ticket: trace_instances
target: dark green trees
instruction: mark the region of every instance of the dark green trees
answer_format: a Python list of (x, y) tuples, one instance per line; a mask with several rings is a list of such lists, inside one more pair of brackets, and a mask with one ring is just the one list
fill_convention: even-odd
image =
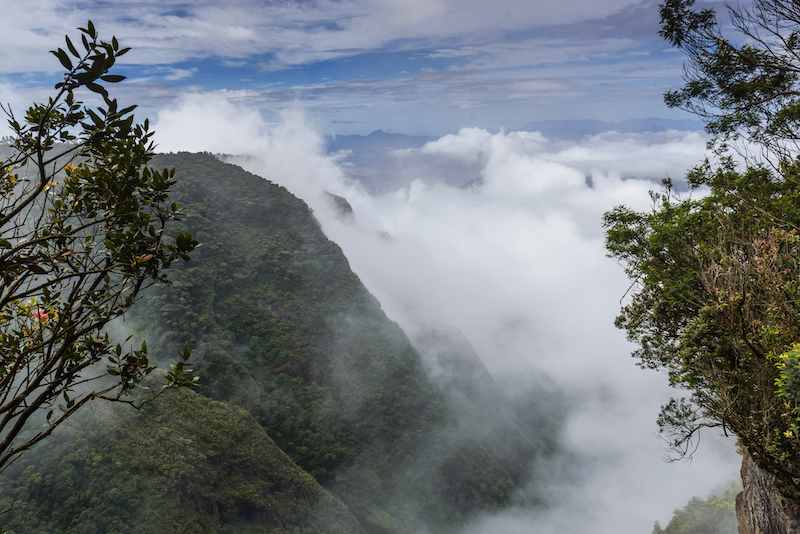
[[(81, 51), (67, 38), (67, 51), (59, 49), (53, 52), (67, 71), (55, 94), (47, 103), (32, 105), (21, 120), (6, 110), (14, 134), (11, 154), (0, 168), (0, 438), (0, 469), (94, 397), (121, 398), (154, 368), (148, 363), (146, 346), (130, 351), (114, 346), (103, 330), (108, 322), (124, 313), (134, 302), (142, 289), (156, 281), (166, 281), (164, 270), (179, 258), (186, 259), (196, 243), (187, 232), (168, 242), (162, 234), (166, 223), (176, 217), (179, 206), (166, 204), (173, 172), (155, 172), (145, 167), (154, 151), (147, 125), (134, 125), (132, 107), (121, 109), (100, 83), (116, 83), (124, 77), (108, 73), (118, 57), (126, 53), (113, 37), (110, 43), (101, 41), (91, 22), (81, 32)], [(84, 87), (102, 97), (103, 105), (95, 108), (76, 100), (76, 91)], [(172, 383), (189, 383), (181, 362), (168, 376)], [(42, 414), (42, 421), (29, 421), (36, 414)]]
[(655, 205), (652, 213), (637, 213), (621, 206), (605, 215), (608, 253), (620, 261), (634, 282), (632, 298), (616, 321), (640, 347), (634, 354), (643, 367), (667, 370), (671, 385), (692, 391), (691, 401), (673, 401), (664, 407), (658, 421), (673, 447), (682, 454), (692, 453), (692, 439), (700, 428), (709, 425), (734, 434), (760, 464), (780, 476), (797, 492), (794, 480), (800, 475), (800, 437), (795, 433), (793, 409), (797, 400), (797, 387), (783, 396), (777, 394), (775, 383), (786, 359), (782, 357), (800, 336), (800, 312), (798, 210), (800, 190), (797, 166), (785, 166), (785, 175), (776, 175), (760, 168), (738, 173), (729, 164), (713, 171), (706, 165), (689, 174), (692, 190), (708, 192), (698, 198), (678, 195), (669, 183), (663, 193), (653, 195)]
[[(662, 36), (689, 55), (684, 87), (665, 96), (669, 106), (684, 108), (703, 117), (716, 140), (721, 162), (714, 166), (707, 162), (688, 173), (689, 194), (679, 195), (668, 180), (662, 193), (653, 194), (653, 210), (639, 214), (621, 206), (606, 214), (607, 251), (623, 264), (633, 283), (631, 299), (616, 322), (640, 348), (634, 353), (643, 367), (668, 371), (671, 385), (689, 390), (691, 399), (674, 400), (664, 406), (658, 422), (679, 454), (691, 454), (698, 429), (711, 426), (735, 436), (759, 466), (778, 476), (780, 492), (793, 503), (800, 503), (800, 438), (798, 430), (800, 411), (800, 360), (796, 345), (800, 337), (800, 165), (797, 155), (800, 55), (800, 10), (794, 2), (779, 0), (755, 0), (750, 9), (728, 8), (741, 44), (723, 36), (712, 10), (693, 11), (694, 0), (668, 0), (661, 6)], [(735, 141), (748, 166), (742, 171), (724, 153), (729, 141)]]

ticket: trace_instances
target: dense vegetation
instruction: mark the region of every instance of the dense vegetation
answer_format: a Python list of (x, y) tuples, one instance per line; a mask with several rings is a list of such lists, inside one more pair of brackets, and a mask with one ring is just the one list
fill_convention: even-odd
[(720, 491), (714, 492), (706, 499), (696, 497), (692, 498), (684, 508), (675, 510), (672, 518), (666, 527), (662, 528), (657, 521), (652, 534), (738, 534), (738, 529), (735, 506), (736, 496), (742, 489), (739, 483), (730, 483)]
[(188, 341), (194, 347), (201, 381), (200, 392), (212, 398), (234, 402), (248, 410), (283, 450), (300, 466), (341, 497), (364, 525), (403, 530), (421, 520), (443, 526), (483, 508), (509, 504), (515, 485), (506, 472), (478, 442), (456, 428), (456, 419), (446, 410), (428, 380), (419, 356), (401, 329), (388, 319), (351, 270), (339, 247), (325, 237), (308, 208), (285, 190), (206, 155), (177, 154), (157, 157), (155, 164), (179, 167), (182, 178), (175, 188), (175, 199), (186, 207), (185, 218), (173, 231), (191, 231), (203, 244), (190, 263), (174, 272), (174, 286), (160, 288), (146, 298), (138, 324), (147, 331), (151, 346), (168, 347)]
[[(620, 206), (605, 215), (608, 254), (621, 262), (632, 281), (631, 297), (616, 322), (639, 347), (634, 353), (643, 367), (668, 371), (671, 385), (690, 391), (690, 399), (673, 400), (663, 407), (658, 422), (679, 455), (691, 454), (696, 433), (703, 427), (714, 427), (734, 436), (759, 467), (775, 475), (788, 514), (795, 519), (800, 512), (800, 327), (798, 323), (800, 295), (800, 246), (798, 132), (800, 44), (800, 13), (797, 3), (780, 0), (757, 0), (747, 5), (725, 5), (734, 31), (718, 23), (714, 9), (694, 10), (694, 0), (666, 0), (661, 6), (661, 35), (688, 55), (684, 88), (665, 94), (666, 104), (693, 112), (705, 120), (719, 157), (715, 164), (706, 162), (688, 172), (689, 194), (679, 194), (668, 179), (662, 193), (653, 193), (653, 209), (642, 214)], [(736, 148), (743, 164), (736, 166), (729, 149)]]
[[(518, 503), (538, 503), (536, 492), (518, 493), (534, 476), (536, 462), (554, 451), (560, 411), (537, 410), (538, 399), (521, 398), (509, 404), (465, 340), (445, 336), (437, 341), (459, 380), (446, 385), (430, 383), (420, 355), (397, 324), (387, 319), (380, 306), (351, 271), (339, 247), (326, 238), (307, 206), (282, 188), (206, 154), (157, 155), (153, 164), (177, 168), (173, 198), (185, 207), (184, 219), (169, 226), (170, 233), (190, 231), (202, 242), (188, 263), (171, 271), (172, 285), (155, 286), (115, 329), (136, 332), (136, 344), (146, 338), (150, 354), (166, 364), (175, 356), (175, 347), (189, 342), (200, 381), (195, 393), (168, 395), (136, 415), (99, 407), (59, 439), (37, 449), (38, 460), (15, 465), (1, 495), (7, 505), (17, 493), (20, 498), (8, 520), (29, 519), (17, 532), (55, 531), (132, 532), (136, 523), (157, 531), (190, 531), (237, 532), (284, 524), (298, 532), (317, 532), (323, 517), (333, 517), (341, 532), (393, 533), (454, 530), (475, 513)], [(263, 473), (285, 472), (284, 483), (265, 477)], [(484, 373), (459, 375), (454, 368)], [(286, 456), (270, 450), (273, 442)], [(112, 491), (113, 499), (99, 497)]]
[[(800, 436), (796, 435), (798, 390), (787, 371), (797, 367), (797, 358), (789, 350), (800, 334), (797, 321), (800, 266), (797, 261), (798, 190), (797, 167), (789, 164), (777, 175), (765, 169), (751, 169), (741, 174), (730, 166), (713, 171), (703, 166), (689, 175), (691, 187), (708, 191), (699, 198), (681, 197), (669, 185), (663, 194), (654, 194), (655, 207), (651, 213), (638, 213), (620, 207), (606, 215), (609, 253), (621, 260), (637, 283), (633, 297), (617, 321), (641, 347), (634, 353), (643, 366), (668, 370), (671, 383), (692, 391), (691, 403), (674, 400), (664, 407), (658, 422), (681, 454), (691, 450), (690, 442), (699, 428), (712, 425), (734, 433), (758, 464), (779, 476), (786, 498), (798, 499), (796, 484)], [(787, 377), (785, 388), (775, 387), (783, 375)]]
[(353, 533), (363, 532), (342, 503), (334, 499), (275, 446), (263, 430), (244, 410), (207, 399), (188, 390), (170, 392), (149, 404), (138, 413), (118, 406), (97, 403), (4, 472), (0, 506), (8, 507), (16, 497), (18, 502), (2, 519), (2, 525), (13, 528), (14, 533), (146, 534), (207, 532), (236, 533), (264, 532)]

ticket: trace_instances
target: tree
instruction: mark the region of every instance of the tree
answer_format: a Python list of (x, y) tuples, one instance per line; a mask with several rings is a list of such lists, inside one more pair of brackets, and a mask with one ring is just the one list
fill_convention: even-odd
[(652, 534), (734, 534), (738, 532), (735, 507), (736, 495), (742, 490), (741, 485), (730, 484), (721, 495), (711, 495), (705, 500), (694, 496), (683, 509), (676, 509), (668, 525), (663, 529), (656, 520)]
[(641, 214), (619, 206), (604, 216), (609, 254), (623, 263), (634, 284), (632, 297), (617, 319), (617, 326), (627, 330), (629, 338), (640, 346), (634, 353), (642, 367), (668, 371), (670, 384), (691, 391), (691, 400), (673, 400), (663, 407), (658, 423), (678, 457), (692, 454), (697, 432), (704, 427), (717, 427), (734, 434), (759, 464), (782, 478), (786, 497), (800, 498), (800, 437), (796, 430), (797, 389), (786, 388), (786, 396), (776, 389), (788, 351), (800, 337), (800, 209), (800, 166), (785, 166), (783, 175), (759, 167), (739, 173), (729, 161), (716, 170), (706, 164), (688, 173), (691, 191), (706, 190), (700, 198), (679, 194), (668, 182), (663, 193), (653, 193), (654, 209)]
[[(800, 8), (794, 0), (753, 0), (751, 8), (728, 5), (727, 10), (736, 33), (733, 39), (725, 36), (713, 9), (693, 10), (694, 0), (666, 0), (660, 7), (662, 21), (660, 35), (689, 56), (684, 69), (686, 83), (682, 89), (667, 92), (664, 99), (668, 106), (687, 110), (703, 118), (722, 153), (735, 141), (744, 140), (765, 152), (766, 159), (773, 162), (797, 152), (800, 135), (800, 92), (797, 79), (800, 74)], [(747, 152), (754, 147), (739, 146)]]
[[(139, 349), (125, 349), (111, 340), (104, 328), (133, 305), (143, 289), (156, 282), (169, 283), (164, 271), (177, 259), (185, 260), (198, 243), (186, 232), (171, 240), (163, 233), (167, 224), (179, 215), (179, 206), (167, 201), (175, 170), (153, 171), (146, 165), (155, 152), (147, 122), (134, 124), (133, 106), (121, 109), (102, 84), (121, 82), (125, 77), (108, 73), (118, 58), (127, 52), (114, 38), (109, 42), (101, 41), (91, 21), (80, 30), (82, 51), (66, 36), (66, 47), (52, 52), (67, 71), (48, 103), (32, 105), (20, 121), (5, 107), (14, 136), (10, 143), (11, 153), (0, 168), (0, 470), (95, 397), (134, 403), (125, 397), (155, 368), (148, 361), (146, 344)], [(167, 385), (189, 385), (189, 349), (185, 346), (179, 361), (167, 374)], [(76, 92), (85, 89), (102, 99), (102, 106), (94, 107), (76, 100)]]
[[(800, 504), (800, 247), (800, 162), (797, 158), (800, 106), (797, 76), (799, 69), (800, 9), (792, 2), (781, 0), (755, 0), (751, 9), (728, 7), (743, 44), (738, 45), (723, 37), (713, 10), (692, 11), (693, 0), (667, 0), (661, 7), (662, 35), (689, 55), (684, 88), (665, 94), (666, 104), (692, 111), (707, 121), (708, 130), (715, 135), (720, 162), (713, 166), (707, 161), (687, 174), (689, 193), (680, 195), (668, 179), (662, 192), (652, 194), (653, 210), (641, 214), (620, 206), (604, 215), (608, 254), (622, 263), (633, 283), (631, 297), (616, 322), (639, 347), (634, 353), (642, 367), (667, 371), (671, 385), (689, 390), (690, 399), (671, 400), (662, 410), (657, 423), (679, 457), (692, 454), (700, 428), (715, 427), (734, 435), (759, 466), (778, 476), (778, 488), (791, 503)], [(744, 140), (767, 158), (747, 159), (744, 169), (738, 169), (726, 151), (731, 141)]]

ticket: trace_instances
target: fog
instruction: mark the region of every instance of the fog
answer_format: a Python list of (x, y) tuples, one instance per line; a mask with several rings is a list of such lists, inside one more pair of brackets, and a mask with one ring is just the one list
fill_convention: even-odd
[[(464, 332), (501, 387), (545, 381), (574, 397), (562, 438), (563, 448), (582, 459), (579, 478), (549, 487), (556, 504), (545, 512), (514, 510), (478, 519), (464, 533), (650, 533), (655, 519), (666, 525), (673, 510), (730, 478), (740, 464), (731, 440), (707, 433), (692, 463), (665, 463), (664, 443), (658, 439), (655, 421), (660, 405), (678, 392), (668, 389), (666, 375), (639, 369), (630, 355), (632, 347), (612, 324), (629, 285), (622, 268), (604, 255), (601, 214), (621, 203), (644, 211), (652, 205), (648, 193), (666, 175), (676, 179), (704, 157), (705, 137), (695, 132), (669, 131), (657, 134), (600, 134), (576, 143), (550, 141), (537, 132), (491, 132), (474, 127), (390, 156), (398, 174), (413, 172), (409, 185), (384, 195), (373, 195), (347, 175), (343, 154), (326, 155), (324, 140), (299, 108), (285, 111), (279, 123), (266, 123), (255, 110), (233, 106), (221, 97), (194, 94), (157, 116), (155, 137), (161, 151), (209, 151), (287, 188), (310, 205), (328, 237), (340, 245), (355, 271), (389, 315), (411, 334), (425, 324), (444, 323)], [(439, 177), (437, 169), (449, 166), (479, 173), (464, 176), (462, 184), (482, 178), (465, 187)], [(345, 197), (353, 208), (355, 217), (341, 217), (324, 191)]]

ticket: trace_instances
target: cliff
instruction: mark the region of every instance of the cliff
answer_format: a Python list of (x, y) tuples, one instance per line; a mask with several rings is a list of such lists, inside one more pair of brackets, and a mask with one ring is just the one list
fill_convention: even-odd
[(355, 275), (341, 249), (325, 236), (308, 206), (284, 188), (206, 154), (159, 154), (153, 161), (155, 167), (175, 167), (177, 183), (171, 197), (185, 208), (185, 218), (170, 231), (189, 230), (202, 244), (187, 264), (177, 266), (171, 275), (175, 284), (151, 291), (129, 317), (150, 348), (168, 358), (176, 347), (188, 342), (194, 350), (201, 395), (234, 404), (248, 411), (290, 459), (343, 501), (368, 532), (414, 532), (427, 528), (443, 533), (475, 513), (509, 504), (516, 485), (504, 468), (467, 429), (462, 428), (429, 379), (422, 360), (401, 327), (386, 317), (379, 303)]
[(784, 506), (784, 501), (777, 489), (775, 483), (775, 477), (757, 466), (749, 454), (744, 452), (741, 473), (744, 490), (736, 497), (736, 510), (739, 527), (739, 534), (800, 534), (800, 522), (794, 518), (798, 517), (797, 506), (791, 507)]

